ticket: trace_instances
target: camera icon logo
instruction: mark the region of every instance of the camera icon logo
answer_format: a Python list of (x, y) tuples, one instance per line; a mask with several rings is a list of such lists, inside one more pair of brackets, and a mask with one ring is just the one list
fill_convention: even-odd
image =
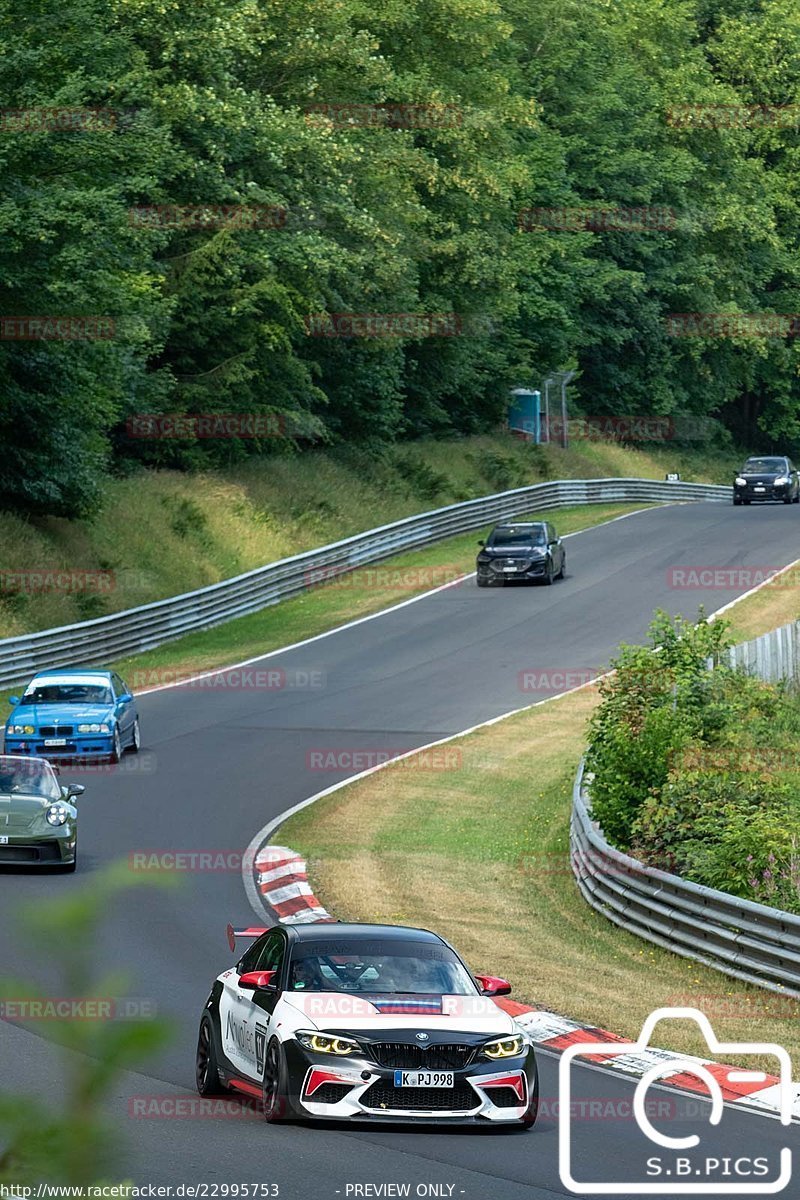
[[(655, 1010), (645, 1021), (637, 1042), (577, 1042), (564, 1049), (559, 1066), (559, 1173), (563, 1186), (577, 1195), (721, 1195), (774, 1194), (785, 1189), (792, 1177), (792, 1152), (784, 1145), (771, 1166), (767, 1156), (727, 1158), (701, 1147), (699, 1135), (669, 1136), (654, 1126), (646, 1110), (647, 1090), (665, 1077), (680, 1074), (693, 1075), (704, 1083), (710, 1099), (709, 1126), (718, 1126), (723, 1118), (724, 1098), (720, 1082), (702, 1061), (691, 1057), (658, 1057), (637, 1082), (632, 1104), (635, 1125), (648, 1142), (665, 1153), (646, 1158), (645, 1178), (607, 1181), (574, 1178), (573, 1167), (573, 1115), (572, 1064), (580, 1055), (609, 1058), (654, 1053), (649, 1041), (657, 1024), (663, 1020), (693, 1020), (698, 1026), (712, 1055), (773, 1056), (780, 1065), (776, 1095), (781, 1125), (790, 1125), (794, 1090), (791, 1075), (791, 1060), (785, 1048), (775, 1043), (719, 1042), (706, 1015), (694, 1008), (666, 1007)], [(728, 1073), (728, 1082), (770, 1085), (768, 1076), (763, 1072), (731, 1069)]]

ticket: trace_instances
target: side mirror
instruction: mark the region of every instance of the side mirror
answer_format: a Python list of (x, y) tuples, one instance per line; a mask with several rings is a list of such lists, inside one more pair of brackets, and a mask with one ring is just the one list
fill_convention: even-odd
[[(479, 540), (477, 544), (481, 547), (485, 547), (486, 543), (485, 540), (481, 539), (482, 540)], [(12, 701), (13, 703), (13, 699), (12, 697)]]
[(13, 695), (9, 697), (9, 704), (14, 707), (18, 706), (21, 702), (19, 696)]
[(261, 990), (277, 992), (277, 984), (272, 981), (278, 972), (272, 970), (270, 971), (253, 971), (242, 974), (239, 978), (239, 986), (244, 989), (251, 990)]
[(133, 694), (126, 692), (119, 696), (118, 699), (118, 703), (127, 703), (133, 701)]
[(492, 996), (509, 995), (512, 989), (509, 982), (498, 977), (476, 974), (475, 978), (482, 990), (482, 994), (486, 996)]
[(79, 797), (85, 793), (85, 785), (81, 784), (69, 784), (61, 788), (68, 800)]

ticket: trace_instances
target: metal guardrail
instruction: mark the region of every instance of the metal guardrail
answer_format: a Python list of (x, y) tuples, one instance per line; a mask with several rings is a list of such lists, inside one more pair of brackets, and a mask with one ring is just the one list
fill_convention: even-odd
[[(646, 865), (617, 850), (606, 841), (598, 824), (592, 820), (581, 764), (574, 785), (570, 835), (571, 865), (580, 890), (587, 903), (614, 923), (651, 942), (737, 978), (783, 994), (800, 997), (800, 916), (705, 887)], [(732, 648), (727, 655), (728, 662), (770, 681), (799, 677), (800, 623), (795, 622)]]
[(17, 684), (44, 668), (113, 661), (154, 648), (193, 631), (211, 628), (298, 594), (331, 577), (446, 538), (474, 530), (499, 519), (569, 505), (623, 502), (730, 501), (730, 487), (637, 479), (554, 480), (428, 511), (267, 565), (204, 588), (89, 621), (0, 640), (0, 687)]
[(737, 644), (729, 649), (723, 657), (731, 666), (739, 668), (768, 682), (778, 682), (782, 680), (797, 681), (800, 677), (800, 622), (795, 621), (749, 641)]

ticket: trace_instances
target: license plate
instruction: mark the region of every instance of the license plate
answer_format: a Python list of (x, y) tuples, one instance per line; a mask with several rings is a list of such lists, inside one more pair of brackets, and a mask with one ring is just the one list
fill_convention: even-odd
[(760, 485), (756, 485), (753, 490), (757, 492), (762, 492), (766, 490), (764, 486)]
[(507, 573), (511, 573), (516, 572), (517, 568), (516, 566), (503, 566), (503, 571)]
[(0, 836), (0, 844), (5, 845), (9, 843), (9, 839), (8, 836)]
[(394, 1070), (394, 1087), (413, 1087), (450, 1088), (454, 1087), (454, 1073), (450, 1071), (428, 1071), (422, 1070), (414, 1071)]
[(46, 746), (63, 746), (67, 745), (67, 739), (63, 738), (61, 739), (53, 738), (43, 740)]

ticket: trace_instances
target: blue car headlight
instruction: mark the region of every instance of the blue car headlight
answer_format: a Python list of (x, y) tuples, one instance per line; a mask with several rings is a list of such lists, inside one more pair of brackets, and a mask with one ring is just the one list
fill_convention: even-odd
[(90, 724), (80, 724), (77, 728), (79, 733), (98, 733), (107, 734), (112, 732), (108, 723), (92, 723)]
[(30, 735), (35, 733), (35, 726), (31, 725), (13, 724), (7, 726), (7, 731), (8, 733), (17, 735), (26, 734)]

